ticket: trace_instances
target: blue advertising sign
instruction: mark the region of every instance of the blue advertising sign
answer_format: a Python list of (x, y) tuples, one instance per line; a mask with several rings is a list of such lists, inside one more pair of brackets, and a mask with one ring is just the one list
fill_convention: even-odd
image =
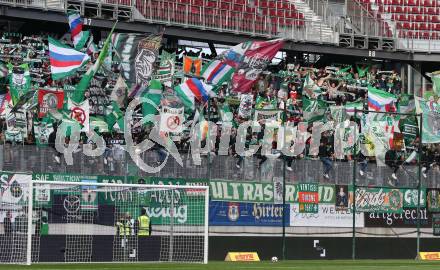
[[(221, 201), (210, 201), (209, 218), (209, 225), (218, 226), (282, 226), (283, 218), (283, 208), (282, 204), (252, 203), (229, 202)], [(286, 226), (289, 226), (289, 205), (286, 203)]]

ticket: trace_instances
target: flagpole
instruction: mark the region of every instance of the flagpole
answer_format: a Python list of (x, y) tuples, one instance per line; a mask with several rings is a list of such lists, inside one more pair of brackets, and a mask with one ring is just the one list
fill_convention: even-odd
[(208, 148), (208, 153), (207, 157), (208, 161), (207, 168), (207, 172), (208, 180), (212, 179), (211, 178), (211, 170), (210, 166), (211, 160), (210, 161), (211, 155), (210, 156), (211, 150), (211, 144), (210, 139), (211, 135), (210, 125), (210, 100), (211, 98), (209, 96), (207, 103), (207, 112), (208, 128), (208, 132), (206, 136), (206, 145)]
[[(286, 218), (287, 214), (286, 207), (286, 199), (285, 201), (286, 193), (286, 155), (283, 160), (283, 187), (282, 194), (283, 198), (282, 199), (283, 203), (283, 207), (282, 232), (282, 257), (283, 261), (286, 260)], [(284, 143), (286, 143), (285, 137), (286, 131), (285, 123), (285, 119), (287, 116), (287, 112), (286, 108), (287, 98), (284, 104), (284, 116), (282, 119), (282, 126), (284, 127), (283, 146), (284, 148)]]
[(421, 233), (420, 230), (421, 224), (420, 215), (421, 217), (420, 209), (421, 189), (421, 185), (422, 177), (421, 179), (422, 169), (421, 165), (422, 161), (422, 149), (423, 119), (423, 113), (418, 114), (420, 118), (419, 133), (419, 138), (418, 153), (419, 151), (418, 160), (418, 182), (417, 187), (418, 191), (417, 216), (417, 236), (416, 259), (420, 258), (419, 257), (420, 247), (420, 237)]
[[(124, 182), (127, 183), (128, 175), (128, 164), (127, 151), (124, 151), (124, 164), (125, 166), (124, 171), (125, 169), (124, 176)], [(128, 104), (128, 86), (126, 85), (124, 93), (124, 97), (125, 113), (127, 112)], [(126, 123), (125, 122), (125, 118), (124, 116), (124, 133), (130, 131), (125, 130), (127, 127)], [(125, 146), (127, 146), (127, 144), (125, 141)], [(125, 84), (125, 81), (124, 82)]]
[[(356, 172), (357, 159), (356, 155), (357, 147), (357, 135), (358, 129), (356, 126), (354, 133), (353, 159), (354, 161), (353, 165), (352, 188), (353, 189), (352, 196), (352, 202), (353, 206), (352, 213), (352, 260), (356, 260), (356, 229), (355, 225), (356, 217)], [(354, 113), (355, 118), (358, 110), (355, 106)]]

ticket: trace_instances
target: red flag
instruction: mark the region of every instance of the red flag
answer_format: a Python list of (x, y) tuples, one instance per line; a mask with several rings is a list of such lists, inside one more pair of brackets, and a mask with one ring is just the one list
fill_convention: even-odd
[(250, 48), (245, 51), (244, 55), (244, 59), (234, 74), (232, 80), (232, 85), (233, 91), (245, 93), (250, 91), (251, 88), (258, 78), (259, 74), (265, 69), (279, 50), (283, 47), (284, 43), (283, 39), (275, 39), (277, 40), (263, 41), (259, 41), (253, 42)]
[(48, 111), (55, 109), (62, 109), (63, 107), (64, 93), (63, 91), (54, 91), (50, 90), (40, 89), (38, 92), (39, 111), (39, 118), (44, 117)]

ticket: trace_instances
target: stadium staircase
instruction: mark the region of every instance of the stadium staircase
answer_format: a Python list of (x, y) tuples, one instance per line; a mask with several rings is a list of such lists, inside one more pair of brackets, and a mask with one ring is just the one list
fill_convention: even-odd
[[(314, 5), (318, 1), (312, 2), (307, 2), (303, 0), (289, 0), (294, 5), (297, 10), (303, 14), (305, 19), (311, 22), (307, 31), (310, 31), (309, 39), (317, 41), (322, 40), (336, 40), (337, 33), (325, 22), (323, 17), (318, 15), (312, 8), (319, 8), (319, 5)], [(315, 3), (312, 6), (311, 3)]]

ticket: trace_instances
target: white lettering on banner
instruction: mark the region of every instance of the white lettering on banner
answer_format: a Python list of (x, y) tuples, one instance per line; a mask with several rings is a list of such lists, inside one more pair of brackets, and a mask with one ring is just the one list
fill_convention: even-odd
[(262, 218), (273, 218), (282, 217), (283, 215), (283, 207), (278, 205), (279, 206), (272, 204), (265, 204), (255, 203), (253, 207), (252, 216), (254, 216), (256, 220), (258, 220)]
[[(406, 204), (408, 205), (412, 205), (416, 206), (417, 204), (418, 194), (418, 190), (416, 189), (409, 189), (404, 192), (404, 199)], [(420, 205), (423, 206), (425, 205), (425, 199), (426, 195), (424, 191), (425, 190), (422, 190), (420, 198)]]
[(150, 218), (170, 218), (172, 213), (174, 213), (173, 216), (178, 222), (178, 223), (182, 224), (186, 223), (187, 219), (187, 205), (180, 205), (182, 206), (174, 207), (172, 211), (170, 207), (145, 207), (147, 214)]
[[(133, 196), (132, 192), (128, 191), (118, 192), (114, 191), (107, 191), (107, 189), (104, 193), (104, 199), (107, 200), (109, 199), (110, 201), (115, 202), (115, 201), (122, 202), (132, 201), (133, 200)], [(124, 184), (123, 183), (123, 181), (119, 179), (118, 180), (112, 179), (104, 179), (103, 178), (102, 183)]]
[[(342, 211), (336, 210), (336, 207), (333, 205), (324, 205), (320, 204), (318, 207), (318, 213), (299, 213), (299, 207), (297, 203), (290, 205), (290, 226), (295, 227), (333, 227), (348, 228), (352, 226), (353, 215), (349, 209)], [(358, 229), (364, 227), (364, 213), (356, 213), (355, 225)]]
[[(277, 191), (274, 187), (274, 183), (244, 183), (212, 180), (214, 181), (210, 181), (210, 185), (211, 199), (219, 201), (230, 201), (253, 202), (262, 202), (273, 203), (274, 201), (274, 194)], [(319, 198), (319, 202), (325, 204), (334, 204), (335, 190), (333, 185), (322, 185), (318, 187)], [(298, 202), (298, 195), (296, 191), (296, 185), (286, 185), (286, 202)], [(282, 194), (278, 195), (282, 198)]]
[(368, 192), (367, 190), (363, 189), (360, 189), (356, 190), (356, 206), (360, 208), (372, 207), (376, 206), (380, 206), (384, 205), (385, 201), (386, 193), (381, 188), (379, 191), (375, 192)]
[[(417, 209), (404, 209), (402, 213), (369, 213), (368, 219), (372, 220), (376, 219), (379, 220), (381, 219), (385, 221), (388, 226), (391, 226), (395, 224), (393, 223), (403, 223), (397, 221), (403, 221), (405, 224), (410, 225), (416, 225), (417, 219)], [(422, 209), (420, 209), (420, 219), (422, 223), (428, 221), (428, 214), (426, 208)], [(378, 226), (380, 225), (379, 223)]]

